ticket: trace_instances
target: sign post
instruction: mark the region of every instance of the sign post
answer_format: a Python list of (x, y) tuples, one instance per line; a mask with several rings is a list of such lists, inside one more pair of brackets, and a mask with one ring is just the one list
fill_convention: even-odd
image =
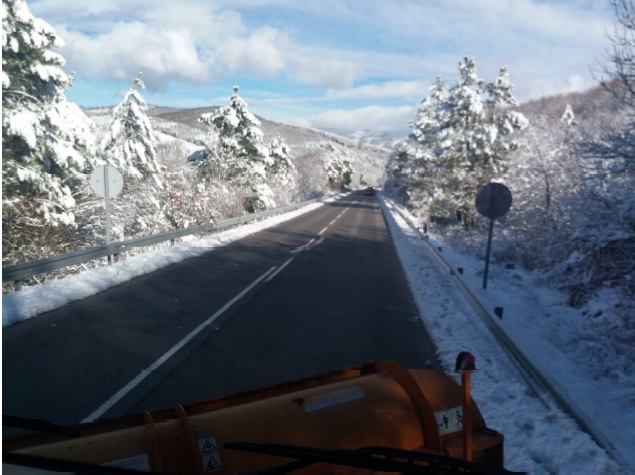
[(494, 223), (494, 219), (502, 217), (510, 209), (512, 202), (512, 196), (510, 191), (505, 185), (498, 183), (490, 183), (480, 189), (476, 197), (475, 204), (479, 213), (485, 217), (490, 219), (483, 281), (483, 289), (487, 288), (487, 282), (493, 230)]
[(110, 244), (111, 238), (110, 209), (110, 197), (114, 197), (118, 195), (123, 188), (123, 178), (120, 172), (114, 167), (110, 165), (104, 165), (96, 168), (91, 175), (90, 182), (92, 188), (96, 194), (105, 199), (106, 231), (106, 245)]

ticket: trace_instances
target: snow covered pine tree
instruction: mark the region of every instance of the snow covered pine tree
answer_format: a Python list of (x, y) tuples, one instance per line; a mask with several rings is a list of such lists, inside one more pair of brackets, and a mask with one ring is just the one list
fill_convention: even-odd
[(160, 195), (164, 187), (161, 168), (158, 162), (155, 148), (157, 141), (150, 121), (143, 109), (148, 106), (138, 90), (146, 88), (139, 72), (121, 103), (114, 108), (110, 129), (101, 142), (101, 150), (107, 162), (119, 170), (125, 177), (122, 199), (113, 200), (113, 221), (119, 223), (112, 228), (118, 233), (119, 239), (161, 231), (168, 224), (161, 213)]
[(65, 99), (65, 90), (72, 85), (72, 79), (62, 71), (65, 61), (62, 56), (52, 51), (53, 47), (63, 46), (63, 42), (49, 24), (32, 16), (24, 0), (3, 1), (2, 94), (3, 193), (4, 197), (3, 208), (16, 206), (25, 199), (34, 205), (48, 223), (73, 224), (74, 218), (72, 211), (75, 204), (73, 197), (74, 182), (84, 170), (92, 165), (96, 151), (93, 136), (93, 125), (77, 105)]
[(49, 24), (33, 16), (24, 0), (2, 0), (2, 103), (3, 265), (36, 259), (64, 252), (75, 222), (75, 191), (81, 182), (83, 173), (94, 165), (96, 147), (93, 136), (93, 125), (78, 106), (65, 98), (65, 90), (72, 85), (72, 79), (62, 71), (65, 61), (62, 56), (52, 51), (52, 48), (62, 46), (63, 42)]
[(125, 95), (124, 99), (114, 110), (110, 130), (101, 143), (101, 148), (110, 164), (119, 170), (126, 177), (135, 179), (150, 178), (158, 189), (162, 188), (161, 174), (155, 151), (156, 138), (149, 119), (142, 109), (148, 105), (137, 89), (144, 89), (145, 86), (141, 79), (141, 72), (135, 79), (130, 89)]
[(506, 67), (502, 67), (496, 81), (487, 85), (476, 73), (474, 59), (466, 57), (459, 62), (459, 80), (451, 89), (439, 78), (432, 88), (430, 96), (423, 100), (415, 121), (411, 122), (412, 135), (416, 143), (414, 158), (418, 163), (414, 170), (416, 178), (412, 184), (419, 189), (419, 194), (423, 195), (430, 213), (446, 217), (458, 216), (463, 223), (468, 224), (473, 218), (474, 199), (479, 188), (494, 179), (504, 179), (508, 155), (518, 147), (511, 137), (512, 133), (526, 127), (526, 119), (521, 114), (501, 107), (517, 105), (511, 94), (513, 87), (509, 80)]
[(267, 183), (267, 168), (273, 164), (267, 148), (263, 143), (263, 134), (260, 128), (260, 121), (248, 111), (247, 104), (238, 94), (239, 87), (235, 86), (228, 106), (221, 107), (214, 113), (203, 114), (199, 119), (201, 123), (206, 124), (218, 137), (217, 150), (211, 150), (199, 165), (222, 174), (222, 180), (237, 191), (245, 194), (243, 206), (249, 213), (275, 207), (273, 192)]

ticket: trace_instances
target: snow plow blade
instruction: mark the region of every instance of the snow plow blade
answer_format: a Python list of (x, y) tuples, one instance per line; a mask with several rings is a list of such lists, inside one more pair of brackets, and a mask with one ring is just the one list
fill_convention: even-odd
[(407, 370), (392, 362), (379, 361), (251, 391), (163, 410), (80, 424), (71, 428), (80, 435), (34, 433), (3, 438), (4, 463), (46, 465), (46, 461), (73, 470), (72, 464), (110, 469), (189, 473), (234, 473), (238, 472), (303, 473), (368, 473), (385, 471), (431, 473), (430, 467), (462, 466), (461, 471), (482, 471), (485, 464), (493, 474), (503, 469), (503, 435), (487, 427), (479, 410), (463, 386), (442, 373), (431, 370)]

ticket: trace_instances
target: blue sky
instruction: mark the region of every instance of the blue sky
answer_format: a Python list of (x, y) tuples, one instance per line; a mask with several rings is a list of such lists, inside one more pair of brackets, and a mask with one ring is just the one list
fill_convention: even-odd
[(614, 14), (608, 0), (236, 0), (92, 0), (86, 3), (73, 0), (29, 0), (30, 12), (52, 25), (66, 44), (60, 51), (67, 63), (65, 71), (77, 73), (74, 87), (66, 92), (69, 99), (85, 107), (116, 105), (140, 71), (146, 87), (142, 94), (148, 103), (161, 106), (196, 107), (227, 104), (234, 85), (240, 85), (240, 95), (248, 102), (250, 111), (268, 119), (321, 128), (332, 128), (344, 131), (371, 130), (403, 131), (438, 74), (452, 83), (457, 79), (457, 62), (466, 55), (475, 58), (478, 74), (487, 81), (494, 80), (501, 66), (507, 66), (519, 103), (546, 95), (585, 90), (596, 85), (592, 73), (611, 44), (606, 34), (613, 32)]

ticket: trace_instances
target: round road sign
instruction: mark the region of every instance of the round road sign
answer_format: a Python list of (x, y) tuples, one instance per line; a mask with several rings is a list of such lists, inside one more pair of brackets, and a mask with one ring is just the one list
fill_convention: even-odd
[(119, 170), (110, 165), (104, 165), (96, 168), (90, 176), (90, 183), (93, 190), (102, 198), (106, 198), (106, 190), (109, 198), (115, 197), (117, 195), (123, 190), (123, 177)]
[(490, 183), (479, 190), (475, 202), (478, 212), (485, 217), (492, 219), (500, 218), (510, 209), (512, 202), (512, 196), (510, 191), (505, 185), (498, 183)]

